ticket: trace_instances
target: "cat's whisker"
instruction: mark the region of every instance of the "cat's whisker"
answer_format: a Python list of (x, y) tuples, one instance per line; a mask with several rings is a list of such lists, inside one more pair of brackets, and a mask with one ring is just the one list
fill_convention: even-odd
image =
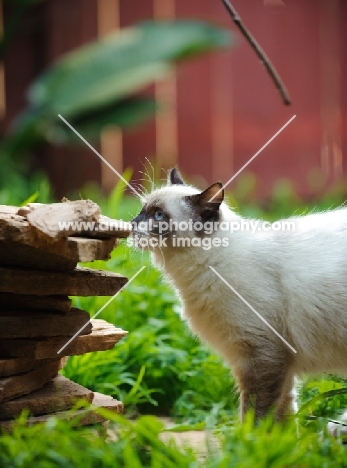
[(146, 172), (140, 171), (138, 172), (142, 174), (146, 177), (145, 178), (137, 179), (144, 182), (149, 182), (149, 183), (152, 188), (152, 181), (148, 173)]
[[(154, 187), (154, 182), (150, 177), (149, 172), (148, 174), (147, 168), (144, 162), (141, 161), (141, 163), (145, 171), (146, 172), (140, 171), (138, 171), (146, 177), (146, 179), (149, 183), (151, 191), (153, 191)], [(145, 158), (147, 161), (148, 163), (148, 158)]]
[[(139, 178), (135, 180), (137, 181), (144, 182), (148, 182), (148, 177), (144, 177), (146, 178)], [(145, 174), (141, 171), (138, 172), (142, 172), (140, 173)]]
[(146, 156), (145, 158), (147, 161), (152, 170), (152, 191), (154, 190), (155, 186), (155, 173), (154, 168), (152, 164), (148, 158)]
[[(140, 201), (143, 204), (145, 200), (145, 195), (144, 197), (143, 189), (142, 185), (141, 185), (134, 183), (136, 181), (132, 181), (132, 186), (136, 191), (135, 195)], [(122, 188), (121, 190), (123, 190)]]
[(165, 258), (161, 247), (159, 243), (158, 247), (162, 257), (163, 262), (163, 266), (165, 269), (166, 263)]
[[(134, 184), (133, 182), (133, 186), (136, 187), (136, 188), (140, 193), (144, 199), (148, 196), (148, 192), (147, 192), (142, 184), (141, 185), (139, 184)], [(141, 203), (142, 202), (145, 200), (141, 199)]]

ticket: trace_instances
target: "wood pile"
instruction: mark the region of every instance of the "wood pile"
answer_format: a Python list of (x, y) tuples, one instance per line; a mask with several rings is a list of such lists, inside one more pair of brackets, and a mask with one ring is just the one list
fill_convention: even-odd
[(111, 397), (93, 392), (58, 374), (69, 356), (110, 349), (128, 333), (100, 319), (91, 320), (88, 312), (71, 306), (70, 296), (112, 296), (128, 282), (127, 278), (119, 274), (77, 266), (78, 262), (86, 262), (109, 259), (112, 251), (119, 243), (120, 239), (128, 236), (132, 227), (128, 223), (103, 217), (98, 206), (89, 200), (44, 205), (32, 203), (24, 207), (0, 206), (0, 426), (10, 429), (12, 420), (27, 408), (31, 415), (29, 423), (44, 421), (51, 414), (64, 418), (72, 417), (69, 411), (79, 398), (92, 404), (89, 410), (80, 410), (79, 424), (90, 424), (105, 420), (92, 409), (96, 407), (107, 408), (121, 413), (123, 404)]

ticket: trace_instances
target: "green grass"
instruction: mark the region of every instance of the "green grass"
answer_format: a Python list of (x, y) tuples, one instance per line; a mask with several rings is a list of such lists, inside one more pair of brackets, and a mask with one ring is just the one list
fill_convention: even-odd
[(243, 425), (233, 421), (214, 431), (214, 442), (211, 438), (212, 434), (207, 434), (206, 449), (203, 458), (190, 447), (177, 446), (174, 441), (164, 442), (159, 438), (164, 428), (162, 423), (153, 416), (142, 416), (133, 422), (122, 416), (110, 414), (104, 411), (111, 421), (106, 434), (96, 427), (82, 428), (73, 427), (73, 422), (60, 421), (52, 417), (44, 424), (25, 428), (25, 419), (23, 415), (11, 434), (4, 433), (0, 438), (0, 466), (6, 468), (52, 467), (65, 468), (75, 467), (94, 468), (112, 467), (137, 468), (198, 468), (202, 466), (209, 468), (272, 468), (299, 467), (328, 468), (347, 466), (347, 453), (340, 440), (328, 437), (322, 424), (319, 432), (313, 432), (301, 426), (299, 438), (294, 420), (285, 425), (273, 424), (270, 418), (255, 426), (250, 415)]
[(62, 421), (52, 418), (45, 424), (31, 427), (24, 427), (24, 416), (14, 429), (13, 434), (3, 434), (0, 438), (0, 467), (42, 468), (59, 467), (63, 468), (76, 467), (122, 467), (126, 468), (149, 467), (183, 467), (194, 466), (194, 457), (191, 450), (179, 450), (172, 444), (167, 445), (160, 441), (158, 437), (163, 425), (153, 417), (144, 417), (135, 422), (128, 421), (125, 417), (108, 414), (114, 424), (112, 431), (114, 440), (117, 436), (117, 440), (112, 442), (94, 428), (74, 428), (72, 423)]

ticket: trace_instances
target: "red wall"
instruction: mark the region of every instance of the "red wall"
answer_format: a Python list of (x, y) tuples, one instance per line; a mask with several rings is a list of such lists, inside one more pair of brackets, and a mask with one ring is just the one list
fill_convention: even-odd
[[(233, 30), (238, 42), (232, 51), (219, 52), (180, 66), (177, 71), (177, 98), (175, 112), (177, 123), (177, 148), (176, 161), (184, 173), (202, 182), (211, 182), (219, 178), (225, 182), (244, 164), (296, 113), (296, 118), (247, 168), (258, 175), (259, 184), (258, 195), (267, 197), (277, 179), (290, 178), (302, 194), (310, 196), (309, 178), (321, 174), (330, 182), (343, 174), (347, 148), (347, 93), (345, 84), (347, 76), (347, 31), (345, 27), (347, 16), (347, 1), (336, 0), (232, 0), (233, 4), (249, 29), (267, 53), (283, 79), (294, 102), (288, 107), (283, 105), (279, 95), (260, 61), (232, 23), (221, 1), (201, 0), (197, 3), (184, 0), (175, 0), (174, 5), (176, 18), (196, 18), (205, 19)], [(48, 0), (34, 9), (8, 53), (5, 62), (6, 78), (7, 115), (5, 121), (7, 126), (23, 105), (25, 88), (38, 72), (64, 52), (93, 39), (97, 36), (97, 0)], [(47, 148), (39, 157), (39, 163), (48, 170), (60, 196), (90, 179), (101, 181), (100, 162), (85, 148), (64, 148)], [(123, 135), (123, 167), (133, 166), (135, 179), (140, 179), (146, 157), (154, 159), (157, 149), (155, 120)], [(153, 17), (155, 13), (154, 0), (119, 0), (119, 19), (122, 27)], [(145, 91), (153, 96), (154, 86)], [(273, 4), (285, 4), (276, 9)]]

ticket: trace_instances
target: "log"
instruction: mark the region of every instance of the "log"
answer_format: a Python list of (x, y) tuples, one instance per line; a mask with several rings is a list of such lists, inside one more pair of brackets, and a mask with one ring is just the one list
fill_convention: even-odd
[[(26, 215), (28, 222), (32, 226), (38, 231), (38, 235), (48, 236), (54, 240), (69, 236), (77, 231), (78, 232), (84, 229), (74, 227), (75, 223), (79, 224), (82, 223), (97, 222), (101, 214), (99, 206), (90, 200), (78, 200), (76, 201), (69, 201), (61, 203), (56, 203), (44, 205), (34, 204), (29, 206), (30, 210)], [(65, 223), (66, 228), (62, 229), (61, 223)]]
[[(79, 200), (72, 202), (68, 201), (63, 203), (53, 203), (49, 205), (44, 205), (40, 203), (30, 203), (26, 206), (18, 209), (17, 212), (13, 212), (12, 206), (6, 213), (17, 214), (26, 218), (31, 226), (35, 227), (41, 235), (44, 234), (56, 240), (61, 238), (78, 234), (87, 237), (94, 237), (98, 238), (109, 237), (128, 237), (131, 231), (131, 224), (122, 220), (112, 219), (105, 216), (101, 215), (98, 205), (89, 200)], [(61, 222), (65, 222), (65, 229), (62, 230)]]
[(76, 228), (75, 234), (70, 235), (81, 235), (86, 237), (101, 238), (110, 237), (125, 238), (129, 236), (132, 230), (131, 223), (120, 220), (115, 220), (105, 216), (101, 215), (99, 218), (98, 222), (94, 224), (94, 226), (86, 231), (79, 232)]
[(75, 252), (75, 259), (78, 255), (79, 262), (90, 262), (96, 260), (108, 260), (111, 256), (111, 252), (119, 245), (120, 241), (116, 238), (96, 239), (92, 239), (80, 237), (68, 237), (66, 241), (68, 250)]
[[(11, 206), (11, 210), (7, 210), (8, 213), (21, 215), (26, 218), (30, 224), (44, 234), (55, 239), (63, 237), (72, 236), (78, 234), (87, 237), (94, 237), (98, 238), (111, 237), (123, 238), (130, 235), (132, 228), (131, 223), (120, 220), (115, 220), (103, 215), (95, 209), (96, 205), (89, 200), (80, 200), (73, 202), (56, 203), (48, 205), (33, 203), (21, 208), (14, 212)], [(58, 223), (65, 223), (66, 229), (62, 230), (62, 225)]]
[(78, 237), (64, 237), (54, 242), (50, 237), (38, 236), (36, 230), (28, 222), (24, 217), (15, 214), (3, 213), (0, 212), (0, 264), (45, 269), (66, 271), (74, 269), (78, 262), (87, 262), (97, 260), (105, 260), (109, 259), (112, 251), (119, 243), (119, 239), (115, 238), (95, 239), (89, 239)]
[(35, 369), (23, 374), (1, 378), (0, 381), (0, 403), (29, 393), (40, 388), (58, 374), (60, 363), (60, 358), (53, 361), (42, 365)]
[[(67, 420), (74, 420), (76, 426), (89, 425), (105, 422), (108, 419), (106, 418), (94, 410), (96, 409), (103, 408), (112, 411), (117, 414), (122, 413), (123, 411), (123, 406), (122, 402), (105, 395), (95, 392), (93, 398), (92, 407), (75, 411), (62, 411), (40, 416), (34, 416), (27, 419), (27, 425), (32, 425), (46, 422), (49, 418), (53, 416), (60, 419)], [(11, 431), (16, 422), (9, 420), (2, 420), (0, 423), (0, 427), (9, 431)]]
[(118, 413), (122, 413), (123, 411), (123, 406), (122, 402), (119, 401), (111, 397), (112, 396), (102, 394), (98, 392), (94, 392), (94, 397), (92, 401), (92, 405), (97, 408), (102, 408), (110, 410), (113, 410)]
[[(56, 360), (55, 358), (39, 360), (30, 358), (9, 358), (7, 359), (0, 359), (0, 377), (6, 377), (14, 375), (22, 374), (31, 370), (33, 370), (44, 365), (45, 364), (50, 363)], [(61, 369), (66, 365), (67, 356), (60, 359), (59, 369)]]
[(3, 214), (12, 215), (16, 215), (18, 212), (18, 207), (16, 206), (4, 205), (0, 205), (0, 218)]
[(58, 313), (66, 314), (70, 312), (71, 308), (71, 300), (68, 296), (58, 295), (45, 296), (25, 295), (21, 295), (10, 293), (0, 293), (0, 316), (8, 313), (8, 310), (24, 311), (24, 314), (28, 314), (30, 310), (39, 311), (60, 312)]
[(0, 268), (0, 292), (8, 292), (18, 294), (55, 295), (82, 296), (112, 296), (122, 287), (127, 283), (128, 279), (119, 274), (86, 268), (76, 267), (72, 272), (61, 272), (34, 270), (7, 268)]
[(3, 403), (0, 407), (0, 419), (6, 419), (13, 418), (21, 414), (24, 409), (29, 410), (31, 415), (39, 415), (67, 410), (72, 408), (78, 400), (82, 399), (90, 403), (92, 402), (94, 395), (92, 391), (76, 383), (61, 375), (59, 375), (51, 381), (45, 384), (42, 388), (24, 396)]
[(4, 358), (16, 357), (21, 358), (43, 359), (84, 354), (96, 351), (102, 351), (112, 349), (117, 342), (122, 338), (127, 335), (127, 332), (110, 324), (103, 320), (95, 319), (97, 320), (91, 320), (92, 324), (92, 332), (88, 335), (80, 335), (73, 339), (70, 344), (61, 350), (66, 344), (68, 340), (63, 337), (56, 337), (44, 339), (0, 339), (0, 356)]
[(83, 327), (81, 334), (87, 334), (91, 332), (92, 328), (89, 313), (74, 307), (69, 315), (64, 316), (54, 315), (46, 313), (32, 312), (28, 317), (18, 316), (0, 316), (0, 339), (7, 338), (22, 338), (59, 337), (70, 337)]

